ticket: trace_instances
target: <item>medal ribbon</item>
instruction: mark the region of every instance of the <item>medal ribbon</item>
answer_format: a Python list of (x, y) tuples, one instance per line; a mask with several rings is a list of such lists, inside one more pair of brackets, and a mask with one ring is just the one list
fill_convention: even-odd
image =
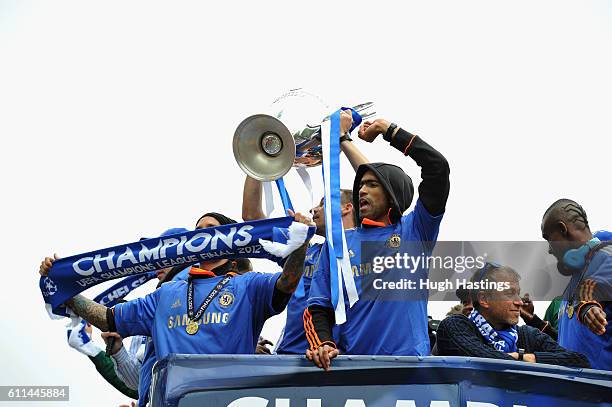
[(204, 300), (198, 310), (194, 316), (194, 290), (192, 278), (190, 277), (188, 281), (188, 290), (187, 297), (188, 315), (189, 319), (194, 322), (200, 319), (210, 304), (222, 289), (230, 280), (233, 276), (233, 274), (228, 274), (212, 289), (208, 295)]

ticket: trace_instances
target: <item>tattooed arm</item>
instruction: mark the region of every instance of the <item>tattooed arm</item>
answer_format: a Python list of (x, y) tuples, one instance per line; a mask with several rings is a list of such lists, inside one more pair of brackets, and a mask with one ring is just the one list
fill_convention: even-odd
[[(108, 308), (93, 301), (81, 295), (78, 295), (65, 302), (65, 305), (73, 310), (76, 314), (101, 330), (106, 331), (110, 330), (110, 327), (114, 327), (114, 320), (109, 324), (107, 316), (110, 313)], [(39, 273), (42, 277), (48, 275), (55, 260), (61, 259), (58, 255), (55, 253), (53, 258), (47, 256), (41, 263)]]
[(306, 243), (294, 251), (288, 258), (285, 264), (281, 275), (276, 282), (276, 288), (283, 293), (291, 295), (296, 290), (304, 270), (304, 263), (307, 246), (307, 243)]
[[(301, 278), (304, 268), (304, 263), (308, 240), (305, 243), (288, 256), (282, 272), (276, 283), (276, 289), (282, 293), (290, 296), (296, 289)], [(294, 217), (296, 222), (302, 223), (309, 226), (315, 226), (314, 222), (308, 217), (299, 213), (293, 213), (293, 211), (288, 210), (289, 215)]]
[(98, 328), (102, 331), (108, 331), (110, 327), (107, 317), (109, 309), (105, 306), (97, 303), (81, 295), (78, 295), (66, 302), (65, 305), (72, 309), (76, 314)]
[[(109, 324), (107, 317), (109, 312), (108, 308), (93, 301), (81, 295), (78, 295), (73, 298), (65, 302), (65, 305), (71, 308), (76, 314), (103, 331), (108, 331), (112, 325), (114, 327), (114, 320)], [(47, 256), (41, 263), (39, 273), (42, 277), (48, 275), (55, 260), (61, 258), (55, 253), (53, 258)]]

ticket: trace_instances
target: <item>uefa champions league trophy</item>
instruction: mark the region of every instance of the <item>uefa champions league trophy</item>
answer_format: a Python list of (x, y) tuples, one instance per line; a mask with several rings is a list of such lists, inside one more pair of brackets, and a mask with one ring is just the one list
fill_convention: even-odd
[[(233, 151), (235, 159), (242, 170), (251, 177), (260, 181), (271, 181), (279, 179), (293, 167), (313, 167), (322, 164), (321, 129), (322, 123), (330, 119), (331, 109), (321, 98), (302, 89), (293, 89), (279, 97), (271, 104), (270, 109), (271, 114), (256, 114), (248, 117), (241, 122), (235, 132), (233, 140)], [(377, 113), (369, 110), (373, 105), (372, 101), (352, 107), (365, 119)]]

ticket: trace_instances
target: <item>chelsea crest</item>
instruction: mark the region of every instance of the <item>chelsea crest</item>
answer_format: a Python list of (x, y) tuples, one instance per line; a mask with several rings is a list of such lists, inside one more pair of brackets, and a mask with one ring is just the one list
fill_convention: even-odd
[(393, 233), (387, 240), (385, 244), (386, 247), (389, 248), (396, 249), (400, 247), (401, 243), (401, 238), (399, 234)]
[(234, 300), (234, 295), (231, 293), (226, 291), (226, 292), (221, 293), (219, 297), (219, 305), (224, 308), (227, 308), (233, 304)]

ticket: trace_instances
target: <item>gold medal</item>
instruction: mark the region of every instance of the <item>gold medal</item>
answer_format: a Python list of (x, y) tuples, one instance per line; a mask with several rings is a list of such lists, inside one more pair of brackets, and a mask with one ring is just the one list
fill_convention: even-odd
[(574, 305), (572, 304), (567, 306), (567, 312), (569, 319), (573, 319), (572, 318), (574, 314)]
[[(187, 314), (189, 321), (184, 330), (190, 335), (195, 335), (199, 329), (199, 324), (194, 322), (201, 319), (204, 314), (204, 312), (223, 287), (228, 283), (233, 276), (233, 274), (229, 274), (215, 286), (204, 300), (195, 314), (194, 313), (194, 290), (192, 276), (189, 277), (187, 291)], [(225, 305), (228, 306), (233, 302), (233, 294), (230, 301), (229, 296), (225, 301)]]
[(186, 325), (186, 331), (189, 335), (193, 335), (196, 334), (199, 328), (199, 326), (196, 322), (192, 321), (188, 321), (190, 322)]

